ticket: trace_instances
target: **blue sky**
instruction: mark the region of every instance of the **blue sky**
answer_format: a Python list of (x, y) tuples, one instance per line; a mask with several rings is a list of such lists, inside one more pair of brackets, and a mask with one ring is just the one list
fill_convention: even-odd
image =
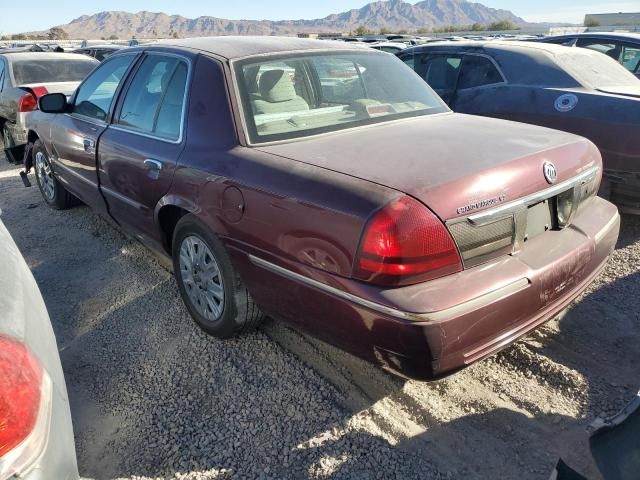
[[(318, 18), (365, 5), (368, 0), (324, 0), (320, 1), (296, 0), (194, 0), (179, 2), (168, 0), (116, 0), (102, 1), (80, 0), (30, 0), (28, 9), (24, 8), (24, 3), (16, 0), (0, 0), (0, 34), (46, 29), (51, 26), (67, 23), (71, 20), (83, 14), (91, 14), (106, 10), (121, 10), (136, 12), (141, 10), (160, 11), (171, 14), (179, 14), (191, 18), (204, 15), (235, 19), (281, 19)], [(509, 9), (529, 21), (573, 22), (578, 23), (582, 21), (585, 13), (628, 11), (640, 11), (640, 0), (475, 0), (490, 7)]]

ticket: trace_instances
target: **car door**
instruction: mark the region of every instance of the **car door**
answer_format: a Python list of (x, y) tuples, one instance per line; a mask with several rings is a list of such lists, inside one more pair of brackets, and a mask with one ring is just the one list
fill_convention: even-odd
[(455, 93), (462, 60), (462, 56), (458, 54), (450, 54), (446, 53), (430, 54), (423, 53), (421, 54), (410, 54), (400, 57), (404, 62), (415, 70), (449, 106), (454, 99)]
[(51, 154), (56, 175), (69, 191), (97, 210), (105, 210), (105, 205), (99, 193), (96, 163), (96, 148), (100, 137), (106, 129), (113, 103), (121, 83), (137, 55), (132, 53), (115, 57), (101, 65), (87, 77), (74, 94), (70, 113), (59, 115), (51, 125)]
[(177, 162), (184, 146), (185, 113), (187, 82), (190, 77), (191, 60), (184, 56), (167, 53), (154, 52), (144, 55), (135, 71), (125, 86), (111, 125), (102, 136), (98, 151), (99, 173), (101, 188), (112, 217), (142, 240), (152, 244), (161, 240), (154, 219), (155, 206), (169, 190)]

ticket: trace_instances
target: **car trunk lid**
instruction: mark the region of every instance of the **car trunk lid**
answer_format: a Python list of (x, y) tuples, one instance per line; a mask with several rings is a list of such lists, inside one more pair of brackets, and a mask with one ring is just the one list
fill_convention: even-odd
[(441, 114), (353, 129), (291, 142), (258, 147), (260, 150), (332, 170), (390, 187), (419, 199), (428, 206), (444, 221), (467, 215), (472, 210), (478, 212), (531, 194), (551, 186), (543, 174), (544, 162), (553, 162), (557, 172), (556, 182), (560, 183), (601, 162), (594, 146), (586, 139), (558, 131), (514, 122), (457, 114)]

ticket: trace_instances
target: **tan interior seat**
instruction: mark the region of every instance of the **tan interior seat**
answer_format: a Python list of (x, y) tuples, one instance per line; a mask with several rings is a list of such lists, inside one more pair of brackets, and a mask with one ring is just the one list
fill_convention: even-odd
[(280, 69), (266, 71), (261, 75), (258, 86), (260, 97), (253, 99), (254, 114), (262, 114), (301, 111), (310, 110), (307, 102), (301, 97), (296, 94), (294, 84), (288, 73)]

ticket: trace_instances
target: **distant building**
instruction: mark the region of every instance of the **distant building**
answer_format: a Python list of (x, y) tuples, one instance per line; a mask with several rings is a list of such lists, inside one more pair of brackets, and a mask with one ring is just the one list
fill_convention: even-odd
[(330, 39), (343, 37), (348, 35), (348, 33), (341, 32), (339, 33), (297, 33), (298, 38), (321, 39)]
[(612, 26), (640, 26), (640, 12), (636, 13), (614, 13), (592, 14), (587, 14), (585, 17), (585, 25)]

